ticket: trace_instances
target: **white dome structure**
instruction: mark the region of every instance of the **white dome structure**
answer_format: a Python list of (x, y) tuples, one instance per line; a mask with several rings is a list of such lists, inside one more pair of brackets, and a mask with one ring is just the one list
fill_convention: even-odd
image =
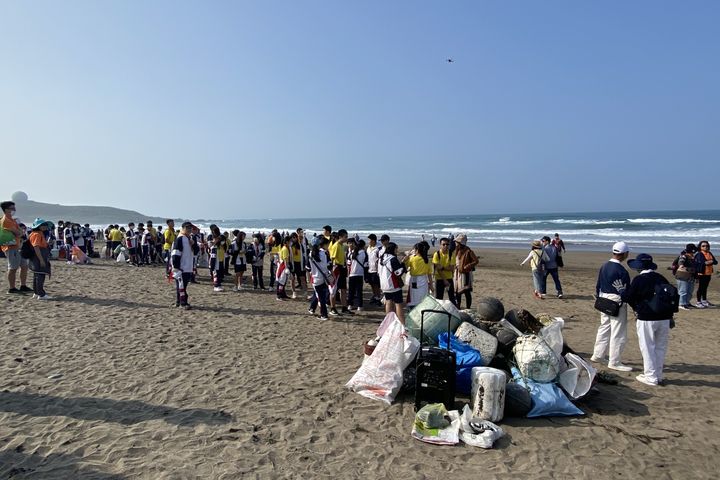
[(11, 198), (13, 202), (27, 202), (29, 198), (27, 194), (27, 193), (21, 191), (17, 191), (12, 194)]

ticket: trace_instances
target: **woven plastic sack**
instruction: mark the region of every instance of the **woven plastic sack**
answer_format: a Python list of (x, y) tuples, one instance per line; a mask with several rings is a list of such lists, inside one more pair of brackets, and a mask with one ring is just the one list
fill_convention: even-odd
[(461, 341), (470, 345), (474, 348), (479, 351), (482, 357), (482, 365), (487, 366), (492, 360), (497, 352), (498, 342), (497, 338), (493, 335), (480, 329), (468, 322), (463, 322), (455, 332), (455, 336)]
[(389, 404), (394, 400), (403, 383), (403, 371), (415, 357), (420, 346), (418, 340), (405, 334), (405, 328), (393, 312), (389, 312), (392, 322), (385, 330), (372, 355), (364, 357), (361, 367), (345, 386), (349, 389), (366, 397), (379, 400)]
[(421, 313), (424, 310), (434, 310), (447, 311), (451, 316), (451, 332), (455, 331), (461, 322), (458, 310), (451, 304), (447, 306), (440, 302), (432, 296), (428, 295), (416, 306), (414, 307), (406, 317), (406, 323), (410, 334), (421, 341), (423, 345), (437, 345), (437, 338), (440, 333), (447, 332), (448, 326), (448, 320), (447, 315), (436, 313), (429, 313), (425, 315), (425, 320), (423, 333), (424, 338), (420, 340)]
[(505, 389), (507, 381), (507, 377), (505, 373), (498, 369), (487, 367), (476, 367), (472, 369), (472, 387), (470, 397), (472, 408), (472, 415), (476, 417), (494, 422), (501, 421), (504, 415), (505, 395)]
[(579, 356), (569, 352), (564, 357), (569, 367), (559, 375), (559, 383), (571, 399), (576, 400), (587, 394), (591, 388), (597, 372), (591, 365)]
[(516, 364), (523, 377), (541, 383), (546, 383), (554, 381), (560, 373), (561, 365), (560, 358), (546, 342), (540, 337), (536, 335), (523, 335), (517, 339), (513, 352)]

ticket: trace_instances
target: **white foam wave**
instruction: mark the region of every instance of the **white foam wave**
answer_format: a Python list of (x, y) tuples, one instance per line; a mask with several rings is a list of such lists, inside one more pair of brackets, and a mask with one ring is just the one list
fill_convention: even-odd
[(720, 220), (692, 219), (674, 218), (676, 219), (652, 218), (638, 218), (634, 219), (627, 219), (628, 222), (636, 224), (645, 224), (649, 223), (664, 224), (675, 224), (680, 223), (693, 224), (691, 223), (700, 224), (720, 224)]

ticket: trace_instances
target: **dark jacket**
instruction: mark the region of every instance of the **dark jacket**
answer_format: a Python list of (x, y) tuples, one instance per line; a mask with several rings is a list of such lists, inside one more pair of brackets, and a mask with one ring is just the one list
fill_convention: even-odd
[(633, 279), (626, 293), (626, 301), (632, 307), (636, 314), (638, 320), (652, 321), (657, 320), (668, 320), (672, 319), (672, 314), (668, 315), (658, 315), (649, 307), (648, 302), (654, 297), (656, 284), (657, 285), (670, 283), (662, 275), (654, 271), (651, 271), (637, 276)]
[[(698, 275), (704, 275), (705, 267), (706, 267), (705, 262), (705, 255), (701, 252), (697, 252), (694, 258), (696, 266), (696, 270)], [(718, 261), (717, 260), (712, 253), (710, 253), (713, 261), (713, 265), (717, 265)]]

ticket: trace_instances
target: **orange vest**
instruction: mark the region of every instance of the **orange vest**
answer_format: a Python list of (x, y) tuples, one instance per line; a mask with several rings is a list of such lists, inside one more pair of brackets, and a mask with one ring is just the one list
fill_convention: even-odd
[[(713, 271), (713, 267), (712, 263), (708, 264), (706, 263), (704, 271), (702, 275), (708, 276), (712, 275)], [(712, 262), (713, 258), (712, 254), (709, 252), (700, 252), (704, 255), (706, 262)]]

